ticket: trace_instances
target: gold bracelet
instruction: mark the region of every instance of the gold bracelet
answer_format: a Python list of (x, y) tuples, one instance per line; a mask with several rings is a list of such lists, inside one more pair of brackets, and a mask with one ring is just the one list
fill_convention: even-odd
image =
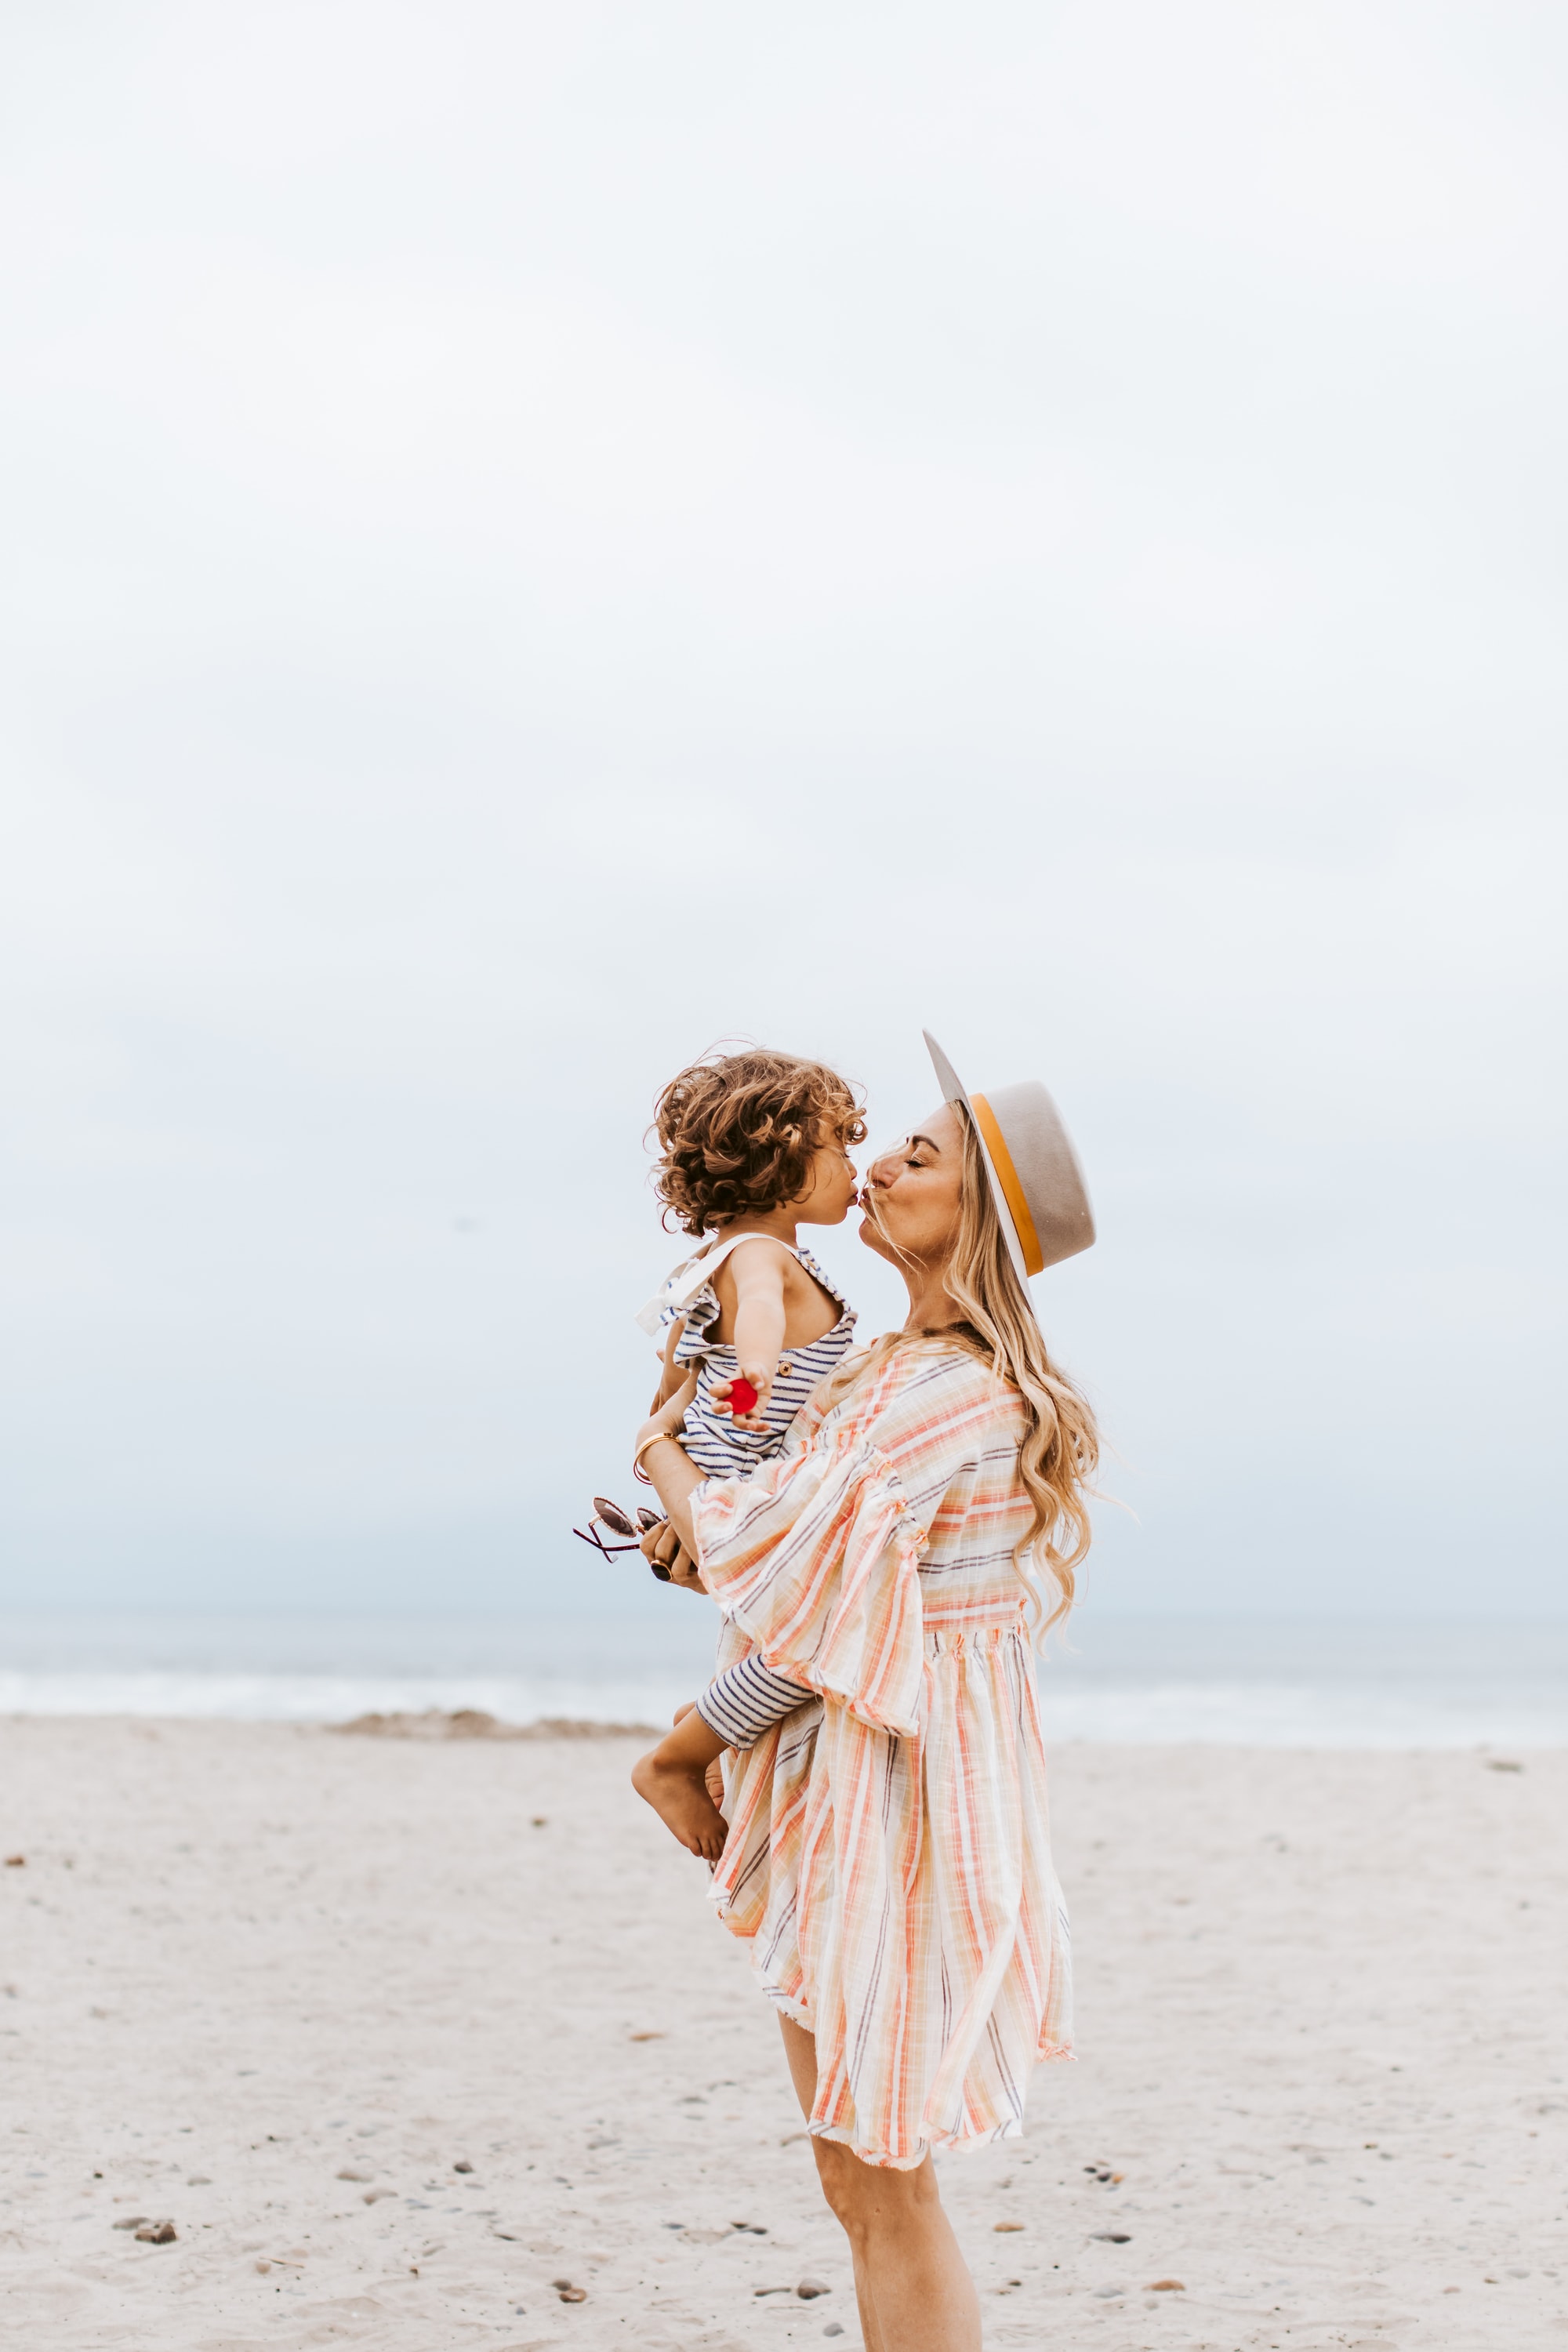
[(642, 1456), (653, 1444), (668, 1440), (679, 1445), (681, 1442), (672, 1431), (660, 1430), (653, 1433), (642, 1441), (634, 1454), (632, 1467), (635, 1475), (646, 1476), (640, 1470)]

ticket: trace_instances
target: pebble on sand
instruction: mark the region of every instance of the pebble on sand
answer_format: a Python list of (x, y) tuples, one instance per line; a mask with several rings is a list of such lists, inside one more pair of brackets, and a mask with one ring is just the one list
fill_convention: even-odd
[(336, 2177), (339, 2180), (358, 2183), (369, 2182), (374, 2176), (370, 2172), (346, 2166), (339, 2170)]
[(829, 2294), (832, 2290), (828, 2284), (814, 2277), (807, 2276), (799, 2281), (795, 2291), (799, 2298), (808, 2300)]
[(1016, 2221), (1002, 2221), (993, 2225), (995, 2232), (1002, 2233), (1022, 2231), (1026, 2225)]
[(588, 2298), (586, 2290), (574, 2284), (568, 2279), (557, 2279), (552, 2282), (552, 2288), (562, 2302), (574, 2304), (585, 2302)]
[(1163, 2278), (1149, 2284), (1148, 2292), (1184, 2292), (1184, 2283), (1175, 2278)]
[(175, 2242), (177, 2234), (173, 2221), (164, 2220), (153, 2222), (149, 2222), (134, 2232), (137, 2241), (161, 2245)]

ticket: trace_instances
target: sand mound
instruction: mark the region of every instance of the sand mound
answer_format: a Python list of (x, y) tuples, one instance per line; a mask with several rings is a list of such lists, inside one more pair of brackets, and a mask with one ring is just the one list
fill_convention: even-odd
[(574, 1719), (545, 1718), (525, 1726), (507, 1724), (482, 1710), (462, 1709), (448, 1712), (436, 1709), (416, 1713), (367, 1713), (345, 1723), (327, 1727), (342, 1734), (415, 1739), (541, 1739), (623, 1738), (659, 1738), (657, 1727), (637, 1724), (616, 1724)]

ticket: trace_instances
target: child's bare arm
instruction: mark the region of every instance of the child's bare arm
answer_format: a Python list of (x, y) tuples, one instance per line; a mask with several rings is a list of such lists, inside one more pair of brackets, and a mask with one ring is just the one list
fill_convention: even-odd
[(784, 1285), (788, 1256), (778, 1245), (753, 1245), (737, 1248), (731, 1261), (736, 1293), (733, 1343), (741, 1373), (757, 1391), (757, 1402), (750, 1413), (732, 1416), (738, 1428), (764, 1429), (767, 1402), (784, 1346), (786, 1319)]

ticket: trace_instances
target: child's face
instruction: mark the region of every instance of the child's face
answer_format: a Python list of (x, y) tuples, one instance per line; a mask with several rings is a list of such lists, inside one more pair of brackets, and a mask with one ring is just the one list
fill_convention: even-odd
[(837, 1140), (819, 1145), (809, 1165), (806, 1188), (793, 1205), (798, 1222), (826, 1225), (843, 1222), (858, 1196), (858, 1181), (856, 1169), (843, 1142)]

